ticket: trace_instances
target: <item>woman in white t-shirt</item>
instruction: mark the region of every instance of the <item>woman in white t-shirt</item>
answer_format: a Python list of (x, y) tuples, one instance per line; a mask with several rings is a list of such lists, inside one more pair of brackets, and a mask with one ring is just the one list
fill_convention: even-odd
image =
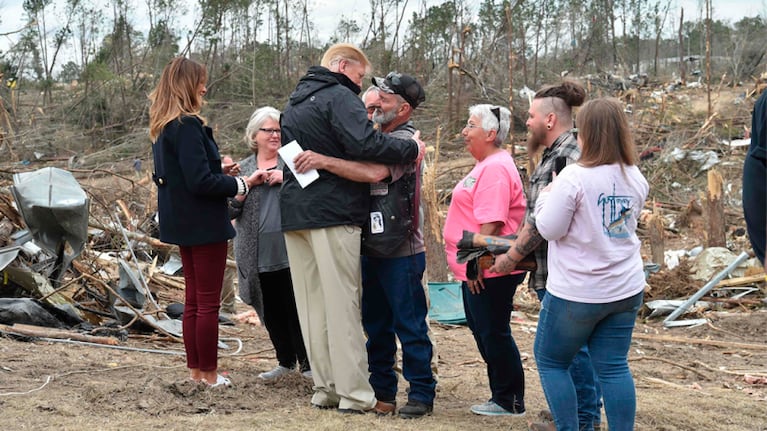
[(642, 303), (645, 283), (640, 248), (641, 244), (636, 234), (637, 218), (646, 200), (649, 188), (647, 181), (636, 166), (636, 152), (622, 104), (615, 98), (602, 98), (587, 102), (577, 113), (578, 143), (583, 153), (578, 162), (564, 168), (554, 182), (543, 191), (536, 203), (535, 213), (539, 232), (548, 242), (549, 275), (546, 287), (548, 293), (542, 303), (534, 349), (541, 382), (558, 431), (578, 430), (577, 401), (574, 386), (567, 368), (582, 345), (587, 344), (602, 390), (607, 420), (611, 431), (633, 430), (636, 410), (636, 393), (627, 357), (637, 313)]

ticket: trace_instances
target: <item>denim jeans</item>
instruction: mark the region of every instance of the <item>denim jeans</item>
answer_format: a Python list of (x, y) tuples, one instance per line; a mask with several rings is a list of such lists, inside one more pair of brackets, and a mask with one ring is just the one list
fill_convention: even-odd
[(410, 383), (409, 399), (430, 405), (434, 402), (436, 382), (431, 371), (432, 347), (425, 318), (429, 309), (421, 281), (425, 267), (425, 252), (411, 256), (391, 258), (362, 257), (362, 324), (368, 336), (367, 347), (370, 376), (369, 381), (375, 392), (377, 400), (392, 401), (396, 399), (397, 387), (397, 378), (394, 368), (397, 350), (395, 335), (401, 341), (403, 362), (402, 367), (403, 376)]
[[(568, 370), (572, 379), (576, 390), (579, 427), (579, 431), (593, 431), (595, 424), (601, 423), (601, 404), (602, 395), (596, 374), (592, 365), (587, 345), (583, 345), (574, 358)], [(546, 292), (545, 288), (536, 290), (539, 301), (543, 301)]]
[(611, 431), (633, 431), (636, 411), (636, 397), (634, 383), (628, 364), (627, 357), (637, 313), (642, 304), (643, 291), (624, 300), (602, 304), (579, 303), (558, 298), (548, 293), (543, 300), (534, 347), (534, 352), (542, 387), (558, 431), (579, 430), (576, 389), (569, 368), (581, 347), (586, 344), (603, 393), (606, 415)]
[(491, 394), (491, 400), (508, 411), (520, 413), (525, 411), (524, 396), (525, 390), (524, 373), (518, 348), (511, 334), (510, 321), (513, 304), (513, 297), (519, 284), (525, 279), (525, 273), (484, 279), (485, 288), (477, 294), (472, 294), (469, 290), (466, 282), (462, 282), (462, 292), (464, 307), (468, 325), (472, 331), (480, 353), (486, 364)]

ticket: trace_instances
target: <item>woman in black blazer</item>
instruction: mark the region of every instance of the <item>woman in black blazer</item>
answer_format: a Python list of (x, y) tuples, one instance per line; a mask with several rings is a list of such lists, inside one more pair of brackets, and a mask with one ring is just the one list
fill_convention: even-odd
[(179, 56), (172, 60), (164, 69), (157, 86), (150, 95), (150, 130), (155, 168), (154, 180), (158, 187), (158, 209), (161, 241), (179, 245), (186, 287), (183, 321), (183, 337), (191, 379), (213, 386), (231, 385), (230, 381), (217, 373), (218, 315), (221, 289), (227, 254), (227, 241), (236, 235), (229, 220), (227, 198), (237, 195), (246, 195), (251, 186), (264, 182), (263, 174), (246, 177), (235, 177), (239, 170), (236, 164), (223, 165), (211, 130), (200, 113), (206, 91), (207, 72), (201, 64)]

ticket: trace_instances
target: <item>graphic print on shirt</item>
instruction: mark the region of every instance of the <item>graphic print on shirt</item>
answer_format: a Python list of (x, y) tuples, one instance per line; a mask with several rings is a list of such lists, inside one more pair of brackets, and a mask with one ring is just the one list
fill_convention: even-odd
[(476, 182), (477, 180), (476, 178), (469, 176), (468, 176), (464, 179), (463, 183), (463, 187), (467, 189), (472, 188)]
[(631, 196), (623, 196), (615, 194), (615, 184), (613, 184), (613, 195), (600, 194), (596, 203), (602, 208), (602, 219), (603, 233), (610, 238), (628, 238), (630, 235), (627, 224), (633, 212), (633, 204)]

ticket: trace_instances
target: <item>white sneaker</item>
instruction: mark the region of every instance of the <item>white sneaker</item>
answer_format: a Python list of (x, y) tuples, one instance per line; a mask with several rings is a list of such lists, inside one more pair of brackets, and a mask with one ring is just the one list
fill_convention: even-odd
[(311, 370), (308, 370), (301, 373), (301, 375), (305, 378), (309, 380), (313, 380), (313, 375)]
[(263, 380), (270, 381), (277, 379), (291, 372), (291, 369), (278, 365), (277, 367), (269, 371), (259, 374), (258, 377)]
[(230, 379), (226, 378), (223, 376), (219, 374), (217, 374), (216, 382), (214, 383), (210, 383), (204, 380), (200, 380), (205, 383), (211, 388), (224, 387), (228, 387), (232, 385)]
[(479, 415), (492, 416), (501, 416), (503, 415), (520, 417), (525, 415), (525, 411), (517, 412), (508, 411), (502, 407), (491, 400), (479, 405), (475, 405), (471, 406), (470, 411), (475, 414)]

